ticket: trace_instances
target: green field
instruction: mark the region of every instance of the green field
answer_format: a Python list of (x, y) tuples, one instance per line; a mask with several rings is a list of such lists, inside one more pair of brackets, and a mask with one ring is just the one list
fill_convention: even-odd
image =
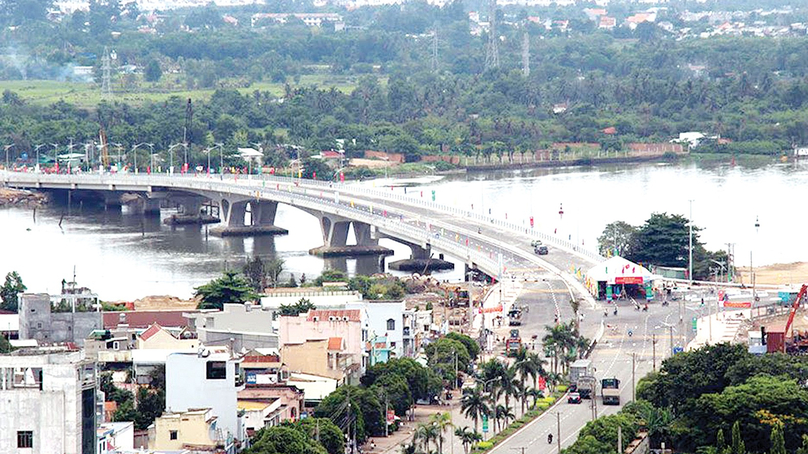
[[(0, 91), (10, 90), (31, 104), (48, 105), (61, 100), (80, 107), (91, 108), (99, 104), (103, 99), (100, 87), (94, 83), (64, 82), (45, 80), (25, 80), (23, 81), (0, 81)], [(132, 90), (113, 89), (113, 101), (133, 104), (140, 104), (150, 101), (160, 102), (174, 96), (196, 100), (208, 100), (214, 91), (213, 89), (198, 89), (190, 90), (168, 88), (179, 84), (164, 83), (154, 87), (143, 84)], [(351, 93), (355, 87), (353, 80), (347, 77), (334, 77), (326, 75), (303, 75), (297, 84), (290, 81), (291, 86), (314, 86), (327, 89), (333, 87), (344, 93)], [(248, 94), (257, 90), (269, 92), (277, 96), (284, 95), (284, 83), (261, 82), (252, 84), (248, 87), (237, 88), (241, 93)]]

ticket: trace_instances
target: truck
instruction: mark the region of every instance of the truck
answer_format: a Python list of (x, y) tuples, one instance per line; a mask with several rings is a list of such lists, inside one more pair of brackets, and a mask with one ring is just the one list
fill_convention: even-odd
[(579, 395), (581, 399), (590, 399), (594, 397), (596, 381), (595, 377), (584, 375), (579, 377), (574, 383), (575, 390)]
[(518, 326), (522, 324), (522, 311), (519, 307), (514, 307), (508, 312), (509, 322), (509, 326)]
[(569, 368), (569, 379), (570, 383), (576, 383), (580, 377), (587, 376), (591, 376), (593, 371), (592, 365), (592, 361), (587, 359), (579, 359), (572, 363)]
[(510, 332), (510, 337), (506, 340), (505, 344), (506, 356), (510, 357), (515, 356), (522, 347), (521, 339), (518, 329), (512, 329)]
[(619, 388), (620, 384), (620, 380), (616, 378), (605, 378), (601, 380), (601, 394), (603, 405), (620, 405), (620, 392)]

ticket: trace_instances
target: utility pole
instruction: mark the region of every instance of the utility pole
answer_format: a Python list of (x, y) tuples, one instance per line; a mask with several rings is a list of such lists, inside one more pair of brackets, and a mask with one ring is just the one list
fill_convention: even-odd
[(109, 51), (106, 46), (104, 49), (104, 54), (102, 57), (102, 94), (106, 99), (110, 99), (112, 95), (111, 90), (111, 59)]
[(618, 428), (617, 447), (617, 451), (618, 453), (622, 452), (622, 426), (618, 425), (617, 430)]
[(636, 353), (632, 353), (632, 401), (636, 401), (635, 377), (636, 373)]
[(652, 333), (652, 363), (653, 371), (656, 371), (656, 341), (657, 343), (656, 338), (655, 332), (653, 335)]
[(673, 327), (674, 326), (669, 326), (670, 342), (670, 352), (671, 356), (673, 356), (674, 346)]
[(689, 222), (689, 272), (688, 276), (690, 287), (693, 283), (693, 265), (692, 261), (693, 249), (693, 234), (692, 211), (692, 207), (693, 199), (690, 199), (689, 202), (690, 207)]
[[(560, 412), (556, 412), (557, 418), (557, 445), (558, 453), (560, 454), (561, 452), (561, 442), (560, 421)], [(593, 396), (593, 400), (595, 400), (595, 396)]]

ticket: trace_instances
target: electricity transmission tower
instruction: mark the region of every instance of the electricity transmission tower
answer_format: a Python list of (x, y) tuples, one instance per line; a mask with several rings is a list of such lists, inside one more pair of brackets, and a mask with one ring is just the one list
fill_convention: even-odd
[(489, 40), (487, 48), (485, 66), (486, 70), (499, 67), (498, 36), (496, 22), (496, 0), (489, 0)]
[(438, 26), (436, 22), (434, 27), (432, 45), (432, 71), (437, 73), (438, 69)]
[(529, 35), (526, 29), (523, 35), (522, 46), (522, 74), (526, 79), (530, 74), (530, 65), (529, 60), (530, 58)]
[(102, 57), (102, 94), (105, 98), (109, 99), (112, 95), (111, 88), (111, 60), (109, 51), (106, 46), (104, 49), (104, 54)]

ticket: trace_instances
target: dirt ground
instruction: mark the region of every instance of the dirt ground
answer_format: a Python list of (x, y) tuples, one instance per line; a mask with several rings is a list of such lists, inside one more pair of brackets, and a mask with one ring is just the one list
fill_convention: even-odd
[(370, 159), (356, 158), (352, 158), (350, 161), (350, 165), (355, 167), (364, 166), (370, 168), (377, 168), (392, 167), (398, 164), (396, 163), (387, 161)]
[(195, 300), (183, 300), (174, 296), (156, 295), (154, 296), (148, 296), (134, 301), (135, 310), (142, 311), (165, 310), (194, 310), (199, 302)]
[[(796, 262), (785, 264), (777, 264), (761, 267), (755, 267), (754, 270), (757, 284), (779, 285), (808, 283), (808, 262)], [(745, 284), (751, 283), (748, 266), (745, 268), (737, 268)]]

